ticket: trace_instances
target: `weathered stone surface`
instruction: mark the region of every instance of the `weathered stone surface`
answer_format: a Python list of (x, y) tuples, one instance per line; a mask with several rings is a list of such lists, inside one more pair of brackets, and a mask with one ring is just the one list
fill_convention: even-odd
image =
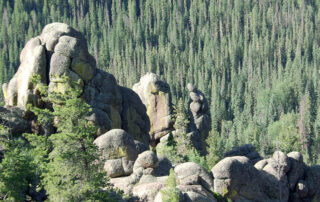
[(132, 194), (131, 192), (133, 187), (130, 183), (130, 178), (131, 180), (130, 176), (123, 176), (125, 177), (110, 178), (110, 182), (117, 188), (125, 192), (123, 193), (125, 194)]
[(159, 167), (155, 168), (155, 171), (154, 175), (157, 176), (168, 176), (170, 172), (170, 169), (173, 168), (172, 164), (168, 158), (164, 157), (158, 157), (159, 163), (158, 162), (158, 166)]
[(286, 154), (280, 151), (275, 151), (272, 157), (273, 158), (268, 159), (268, 164), (262, 169), (265, 171), (269, 174), (272, 175), (279, 180), (283, 181), (285, 183), (287, 182), (287, 178), (286, 174), (290, 169), (290, 165), (291, 167), (290, 161)]
[[(48, 94), (62, 93), (63, 94), (76, 88), (80, 91), (79, 94), (93, 109), (92, 114), (87, 118), (98, 126), (97, 135), (101, 135), (112, 128), (122, 128), (129, 132), (135, 139), (149, 145), (150, 138), (148, 133), (150, 129), (150, 122), (144, 105), (137, 94), (133, 91), (119, 86), (114, 76), (108, 73), (97, 69), (95, 59), (88, 52), (87, 43), (81, 33), (67, 25), (62, 23), (52, 23), (45, 26), (40, 36), (30, 39), (22, 51), (20, 57), (21, 63), (19, 69), (9, 83), (3, 84), (3, 88), (6, 106), (18, 106), (23, 109), (26, 109), (27, 103), (44, 107), (39, 91), (38, 85), (34, 86), (32, 82), (33, 75), (37, 75), (41, 77), (40, 84), (48, 85)], [(50, 108), (50, 102), (45, 106)]]
[(214, 191), (213, 190), (213, 179), (212, 177), (204, 168), (197, 164), (192, 162), (188, 162), (186, 163), (180, 164), (177, 166), (176, 166), (174, 170), (176, 174), (177, 179), (181, 181), (186, 181), (189, 177), (189, 181), (193, 175), (193, 179), (197, 179), (196, 180), (192, 180), (190, 181), (194, 183), (190, 185), (201, 185), (208, 190)]
[(123, 130), (121, 129), (113, 129), (102, 135), (97, 138), (94, 142), (102, 152), (102, 158), (106, 161), (105, 165), (105, 169), (109, 177), (116, 177), (126, 175), (130, 175), (133, 171), (133, 163), (136, 159), (138, 154), (134, 142), (133, 137)]
[(209, 133), (211, 123), (210, 118), (210, 113), (209, 111), (207, 99), (205, 98), (204, 94), (193, 85), (189, 83), (186, 88), (190, 91), (189, 96), (190, 96), (189, 103), (189, 113), (190, 121), (188, 126), (188, 130), (189, 132), (193, 132), (193, 135), (191, 141), (194, 147), (203, 154), (207, 153), (206, 152), (206, 145), (205, 140), (207, 137)]
[(320, 191), (319, 186), (320, 188), (320, 165), (316, 165), (309, 167), (306, 171), (306, 175), (305, 180), (307, 184), (309, 190), (308, 195), (313, 197), (314, 201), (320, 200)]
[(82, 35), (77, 31), (68, 25), (63, 23), (52, 23), (45, 26), (40, 36), (42, 43), (44, 43), (47, 50), (49, 51), (53, 51), (61, 36), (66, 35), (77, 38), (82, 38)]
[(150, 121), (148, 116), (146, 112), (146, 108), (144, 104), (142, 102), (139, 96), (132, 90), (128, 88), (122, 87), (120, 87), (121, 94), (123, 98), (122, 110), (121, 114), (122, 124), (122, 128), (127, 131), (131, 134), (133, 135), (134, 139), (146, 144), (149, 145), (150, 141), (149, 131), (150, 129)]
[(70, 57), (63, 55), (59, 53), (54, 53), (51, 58), (50, 63), (50, 70), (49, 74), (50, 80), (55, 80), (53, 79), (58, 78), (62, 76), (66, 73), (70, 66), (71, 62), (71, 61)]
[(280, 188), (282, 191), (281, 200), (286, 201), (288, 198), (288, 190), (280, 184), (281, 187), (279, 187), (279, 181), (273, 176), (264, 171), (259, 171), (252, 165), (247, 157), (241, 156), (236, 156), (232, 157), (226, 157), (213, 167), (212, 171), (214, 176), (214, 191), (224, 196), (236, 201), (238, 200), (257, 201), (275, 201), (279, 199)]
[(261, 160), (262, 158), (258, 153), (253, 145), (249, 144), (244, 144), (246, 145), (242, 145), (239, 147), (235, 148), (230, 151), (228, 151), (225, 155), (225, 157), (238, 156), (245, 156), (249, 158), (252, 164), (254, 164)]
[(184, 185), (179, 185), (178, 187), (180, 191), (184, 194), (185, 201), (190, 202), (195, 202), (193, 201), (200, 202), (215, 202), (217, 201), (213, 195), (201, 186), (199, 185), (192, 185), (188, 186)]
[(27, 104), (32, 104), (36, 101), (33, 100), (34, 97), (29, 94), (35, 95), (36, 93), (32, 91), (34, 87), (32, 83), (32, 78), (34, 74), (40, 75), (41, 79), (40, 82), (44, 83), (47, 81), (46, 72), (45, 65), (46, 67), (46, 61), (45, 50), (43, 46), (39, 44), (39, 38), (33, 38), (28, 42), (26, 46), (23, 50), (21, 54), (21, 63), (19, 68), (17, 72), (7, 85), (5, 94), (6, 100), (5, 98), (6, 105), (14, 106), (18, 106), (23, 109), (25, 109)]
[(263, 160), (258, 161), (254, 166), (256, 169), (261, 170), (268, 164), (268, 161), (265, 159), (261, 159)]
[(133, 86), (133, 90), (137, 93), (145, 106), (146, 106), (148, 115), (150, 120), (150, 125), (151, 127), (149, 133), (151, 136), (151, 140), (154, 142), (160, 139), (164, 135), (171, 131), (173, 123), (172, 124), (171, 115), (172, 110), (171, 103), (171, 98), (169, 85), (165, 82), (161, 80), (158, 76), (152, 73), (148, 73), (141, 78), (139, 83), (138, 83)]
[(299, 197), (299, 198), (303, 198), (307, 197), (308, 193), (309, 189), (308, 191), (308, 186), (306, 182), (302, 180), (301, 180), (297, 183), (296, 188), (296, 192), (298, 193)]
[(158, 165), (158, 160), (157, 156), (154, 152), (150, 151), (146, 151), (138, 155), (138, 157), (134, 164), (134, 170), (140, 167), (145, 168), (143, 169), (150, 168), (156, 168)]
[(103, 111), (98, 108), (93, 108), (92, 112), (90, 114), (87, 118), (87, 120), (91, 122), (96, 125), (100, 126), (98, 129), (97, 134), (100, 135), (109, 130), (112, 129), (112, 122), (109, 117), (107, 113)]
[(165, 183), (155, 182), (151, 183), (145, 183), (134, 186), (133, 190), (132, 188), (132, 193), (134, 197), (138, 197), (139, 199), (139, 201), (145, 202), (154, 201), (154, 199), (159, 191), (160, 190), (165, 187)]
[(31, 132), (31, 125), (25, 118), (25, 112), (19, 108), (15, 107), (10, 107), (6, 108), (0, 107), (0, 125), (3, 125), (7, 130), (8, 128), (8, 132), (15, 135), (19, 135), (26, 132)]
[(113, 178), (115, 177), (124, 176), (125, 174), (124, 169), (122, 163), (122, 159), (120, 158), (116, 159), (111, 159), (106, 161), (104, 165), (104, 169), (109, 177)]
[(138, 153), (139, 154), (143, 153), (145, 151), (149, 150), (149, 146), (148, 145), (137, 140), (134, 140), (136, 147), (136, 149)]
[(289, 172), (287, 173), (288, 177), (288, 181), (289, 187), (291, 190), (294, 190), (298, 181), (304, 178), (304, 171), (305, 165), (303, 161), (303, 157), (301, 153), (299, 152), (290, 152), (292, 153), (288, 153), (287, 155), (289, 159), (291, 164), (291, 168)]
[[(303, 163), (302, 155), (298, 152), (292, 152), (287, 155), (280, 151), (276, 151), (271, 158), (262, 160), (253, 165), (251, 160), (245, 156), (233, 156), (224, 158), (212, 168), (213, 177), (202, 167), (194, 163), (184, 163), (176, 166), (175, 171), (177, 183), (177, 188), (182, 196), (180, 201), (217, 201), (211, 191), (218, 193), (227, 198), (233, 201), (306, 201), (319, 200), (319, 193), (320, 171), (319, 166), (314, 166), (308, 167), (304, 165), (305, 174), (301, 176), (298, 163)], [(129, 187), (138, 193), (130, 195), (135, 196), (137, 200), (142, 201), (146, 200), (151, 201), (162, 201), (159, 191), (156, 196), (155, 194), (159, 184), (165, 185), (166, 176), (160, 178), (154, 176), (155, 169), (148, 164), (149, 167), (138, 166), (134, 173), (130, 177)], [(294, 189), (289, 190), (290, 183), (295, 184)], [(146, 152), (151, 160), (152, 153)], [(251, 149), (247, 151), (243, 154), (252, 153)], [(228, 153), (234, 155), (234, 150)], [(149, 190), (142, 191), (142, 187)]]

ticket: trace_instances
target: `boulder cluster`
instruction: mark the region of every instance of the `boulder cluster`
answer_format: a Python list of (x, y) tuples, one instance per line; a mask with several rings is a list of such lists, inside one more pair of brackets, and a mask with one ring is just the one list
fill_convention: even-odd
[[(118, 85), (113, 75), (96, 68), (95, 60), (88, 52), (87, 43), (81, 33), (67, 25), (62, 23), (53, 23), (45, 26), (40, 36), (31, 39), (22, 50), (20, 57), (21, 65), (13, 78), (2, 86), (6, 107), (0, 107), (0, 123), (6, 127), (12, 134), (21, 134), (25, 132), (44, 133), (50, 135), (54, 130), (46, 130), (40, 127), (34, 114), (30, 113), (27, 106), (32, 105), (52, 110), (53, 101), (42, 99), (44, 88), (47, 95), (65, 94), (72, 90), (77, 89), (78, 95), (90, 105), (92, 110), (87, 119), (97, 126), (94, 143), (102, 152), (101, 158), (104, 162), (104, 169), (114, 185), (129, 195), (132, 201), (162, 201), (161, 191), (165, 188), (170, 169), (174, 169), (180, 201), (217, 201), (215, 193), (236, 201), (320, 201), (320, 165), (308, 167), (304, 164), (302, 155), (298, 152), (293, 152), (286, 154), (280, 151), (275, 152), (271, 158), (264, 159), (260, 156), (252, 145), (244, 145), (225, 154), (225, 158), (215, 165), (210, 172), (196, 163), (190, 162), (174, 165), (164, 156), (159, 156), (149, 149), (168, 143), (169, 133), (179, 137), (184, 132), (187, 144), (193, 145), (200, 153), (205, 154), (205, 140), (208, 136), (211, 124), (208, 103), (203, 93), (191, 84), (187, 85), (190, 99), (188, 104), (189, 122), (187, 126), (174, 130), (171, 97), (169, 85), (153, 73), (148, 73), (140, 79), (138, 83), (133, 86), (133, 90)], [(0, 157), (3, 152), (0, 144)]]
[[(174, 169), (180, 201), (217, 201), (216, 195), (235, 201), (294, 201), (298, 202), (307, 201), (318, 201), (320, 198), (320, 165), (308, 167), (304, 162), (301, 153), (297, 152), (293, 152), (286, 154), (280, 151), (276, 151), (273, 156), (267, 159), (263, 159), (259, 156), (260, 160), (256, 162), (249, 158), (247, 153), (242, 151), (246, 148), (252, 150), (249, 154), (253, 152), (256, 153), (254, 146), (250, 145), (244, 145), (226, 153), (226, 157), (216, 164), (209, 172), (201, 166), (192, 162), (188, 162), (172, 166), (160, 167), (167, 172), (160, 174), (156, 172), (160, 163), (156, 154), (151, 151), (146, 151), (140, 154), (134, 164), (132, 172), (129, 176), (125, 176), (114, 178), (111, 175), (111, 181), (117, 187), (129, 195), (133, 201), (151, 201), (162, 202), (162, 191), (166, 186), (165, 182), (168, 177), (170, 168)], [(234, 156), (230, 155), (231, 153), (240, 155)], [(240, 152), (243, 152), (241, 156)]]
[(276, 151), (273, 156), (267, 159), (262, 159), (254, 164), (247, 156), (236, 156), (226, 157), (213, 167), (211, 171), (212, 171), (214, 179), (214, 191), (222, 195), (235, 201), (241, 201), (243, 200), (252, 201), (316, 201), (320, 200), (320, 190), (318, 186), (320, 185), (320, 166), (318, 165), (310, 167), (304, 164), (302, 155), (298, 152), (293, 152), (286, 154), (280, 151)]

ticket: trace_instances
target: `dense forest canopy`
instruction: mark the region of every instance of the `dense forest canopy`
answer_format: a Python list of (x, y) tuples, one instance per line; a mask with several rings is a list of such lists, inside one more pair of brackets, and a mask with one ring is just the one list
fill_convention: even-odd
[(19, 54), (27, 41), (32, 37), (38, 35), (45, 25), (51, 22), (64, 22), (81, 31), (88, 40), (90, 53), (96, 58), (98, 67), (113, 74), (121, 85), (131, 87), (141, 76), (150, 71), (158, 74), (169, 83), (175, 105), (181, 96), (187, 104), (185, 85), (189, 82), (195, 83), (208, 99), (211, 107), (212, 129), (213, 138), (209, 139), (208, 143), (222, 147), (211, 152), (218, 153), (244, 143), (252, 143), (264, 154), (269, 156), (277, 147), (287, 151), (298, 150), (306, 154), (308, 163), (319, 163), (320, 141), (320, 98), (319, 94), (320, 36), (320, 2), (316, 0), (257, 1), (253, 0), (242, 1), (230, 0), (147, 0), (97, 0), (93, 1), (79, 0), (0, 0), (0, 84), (8, 81), (19, 67)]

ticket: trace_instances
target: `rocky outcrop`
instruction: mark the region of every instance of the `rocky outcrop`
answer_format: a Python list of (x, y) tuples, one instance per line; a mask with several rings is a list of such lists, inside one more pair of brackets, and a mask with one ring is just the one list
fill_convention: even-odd
[(212, 171), (214, 178), (214, 191), (235, 201), (249, 200), (250, 201), (306, 201), (319, 200), (319, 189), (315, 187), (320, 186), (320, 171), (319, 166), (308, 167), (304, 164), (302, 155), (298, 152), (293, 152), (286, 154), (280, 151), (276, 151), (271, 158), (261, 160), (253, 166), (252, 162), (247, 156), (238, 156), (226, 157), (213, 167)]
[(94, 142), (102, 152), (102, 156), (101, 157), (105, 162), (104, 168), (106, 172), (109, 177), (117, 177), (121, 176), (130, 175), (133, 171), (133, 166), (136, 159), (138, 155), (134, 141), (133, 137), (123, 130), (121, 129), (113, 129), (102, 135), (97, 138)]
[(197, 164), (193, 162), (186, 162), (188, 163), (183, 163), (176, 166), (174, 170), (176, 174), (177, 179), (179, 180), (179, 184), (184, 186), (191, 185), (200, 185), (202, 186), (209, 191), (213, 191), (213, 179), (212, 175), (208, 173), (206, 169)]
[(188, 135), (191, 137), (191, 141), (196, 149), (202, 153), (204, 154), (205, 153), (206, 145), (205, 140), (208, 136), (210, 128), (211, 122), (210, 117), (210, 113), (207, 100), (202, 92), (199, 90), (193, 85), (189, 83), (186, 88), (189, 90), (190, 101), (189, 99), (189, 113), (190, 121), (188, 127), (188, 131), (192, 133)]
[(239, 147), (237, 147), (233, 149), (232, 150), (225, 153), (225, 157), (238, 156), (246, 156), (250, 161), (253, 165), (259, 161), (263, 159), (262, 158), (256, 150), (256, 149), (253, 145), (249, 144), (244, 144), (246, 145), (242, 145)]
[(159, 163), (157, 155), (154, 152), (150, 151), (145, 151), (139, 155), (133, 167), (133, 173), (130, 180), (131, 184), (136, 184), (143, 180), (143, 177), (146, 178), (146, 176), (154, 176), (154, 172), (157, 167), (158, 167), (158, 163)]
[(295, 188), (299, 191), (297, 192), (301, 192), (301, 187), (305, 186), (304, 190), (308, 190), (308, 194), (305, 194), (314, 201), (320, 201), (320, 188), (319, 190), (320, 184), (320, 165), (315, 165), (305, 169), (305, 181), (303, 185)]
[(172, 109), (170, 89), (168, 84), (160, 79), (156, 74), (151, 73), (147, 73), (146, 75), (141, 78), (139, 83), (137, 83), (133, 86), (133, 90), (138, 94), (147, 109), (147, 113), (149, 117), (150, 121), (150, 129), (149, 133), (154, 146), (158, 142), (161, 137), (167, 134), (172, 130), (172, 116), (171, 118)]
[[(133, 201), (162, 201), (161, 191), (166, 187), (166, 181), (169, 176), (157, 176), (156, 173), (159, 166), (164, 159), (158, 159), (157, 155), (150, 151), (145, 151), (139, 155), (135, 163), (134, 162), (133, 173), (129, 177), (111, 178), (111, 182), (118, 188), (122, 190), (127, 194), (128, 194)], [(189, 162), (178, 165), (174, 170), (177, 186), (176, 188), (180, 195), (180, 201), (216, 201), (216, 200), (212, 193), (213, 189), (213, 178), (211, 174), (198, 164)], [(164, 160), (168, 162), (168, 159)]]
[[(17, 106), (23, 110), (27, 110), (27, 105), (30, 104), (42, 107), (49, 107), (48, 104), (42, 102), (41, 95), (39, 89), (41, 85), (48, 85), (48, 94), (55, 94), (59, 93), (64, 94), (73, 89), (77, 88), (81, 97), (87, 101), (93, 109), (91, 114), (87, 119), (98, 126), (97, 135), (101, 135), (111, 129), (116, 128), (122, 128), (129, 132), (134, 138), (148, 145), (150, 140), (148, 133), (150, 128), (150, 124), (145, 107), (136, 93), (131, 90), (118, 85), (114, 76), (108, 73), (97, 69), (94, 58), (89, 54), (86, 41), (82, 34), (68, 25), (61, 23), (53, 23), (45, 26), (40, 36), (35, 37), (28, 41), (21, 53), (20, 58), (21, 63), (18, 70), (12, 79), (8, 83), (3, 85), (3, 89), (6, 106)], [(35, 85), (34, 81), (35, 75), (40, 78), (39, 82)]]
[[(303, 158), (300, 152), (293, 152), (286, 154), (280, 151), (276, 151), (270, 158), (261, 160), (254, 164), (257, 155), (248, 155), (256, 149), (251, 145), (243, 145), (225, 154), (230, 156), (224, 158), (214, 166), (210, 172), (196, 163), (190, 162), (182, 163), (175, 166), (174, 170), (176, 181), (176, 189), (180, 197), (180, 201), (217, 201), (216, 196), (213, 192), (233, 201), (315, 201), (319, 200), (320, 194), (319, 190), (320, 174), (320, 166), (318, 165), (309, 167), (303, 163)], [(164, 176), (159, 177), (155, 171), (159, 167), (162, 157), (158, 158), (154, 152), (146, 151), (139, 155), (134, 165), (133, 172), (129, 177), (111, 178), (111, 182), (117, 187), (125, 191), (135, 201), (162, 201), (162, 195), (161, 190), (166, 189), (166, 183), (169, 173)]]
[(8, 107), (6, 108), (0, 107), (0, 125), (4, 126), (8, 131), (11, 134), (17, 135), (20, 134), (27, 132), (31, 132), (31, 123), (28, 121), (27, 121), (25, 112), (19, 108), (15, 107)]

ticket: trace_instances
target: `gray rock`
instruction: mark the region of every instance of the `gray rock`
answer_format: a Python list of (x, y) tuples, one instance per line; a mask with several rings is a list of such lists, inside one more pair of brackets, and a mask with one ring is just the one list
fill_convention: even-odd
[(102, 135), (97, 138), (94, 142), (102, 152), (102, 159), (106, 160), (105, 167), (107, 173), (109, 177), (115, 177), (132, 174), (133, 170), (133, 163), (137, 157), (137, 151), (132, 136), (128, 134), (128, 133), (121, 129), (113, 129)]
[(287, 181), (287, 177), (286, 174), (290, 169), (290, 165), (291, 167), (290, 161), (286, 154), (280, 151), (275, 151), (272, 157), (273, 158), (268, 159), (268, 163), (263, 169), (263, 170), (277, 178), (278, 180), (282, 180), (285, 182)]
[(50, 70), (49, 74), (50, 76), (50, 80), (53, 80), (62, 76), (66, 73), (69, 68), (71, 63), (71, 59), (70, 58), (59, 53), (54, 53), (51, 58), (50, 63)]
[(122, 159), (121, 158), (117, 159), (111, 159), (106, 161), (104, 165), (104, 169), (109, 177), (113, 178), (126, 175), (125, 174), (124, 169), (122, 163)]
[(268, 163), (269, 162), (265, 159), (263, 159), (259, 161), (254, 165), (255, 168), (259, 170), (263, 170), (263, 169)]
[(150, 168), (156, 168), (158, 165), (158, 159), (155, 153), (151, 151), (146, 151), (138, 155), (138, 157), (134, 164), (133, 170), (134, 168), (134, 170), (140, 167), (145, 168), (143, 169)]
[(301, 153), (299, 152), (290, 152), (292, 153), (288, 153), (287, 155), (291, 163), (291, 168), (289, 172), (287, 173), (288, 179), (288, 183), (290, 190), (294, 190), (298, 181), (304, 178), (304, 171), (305, 165), (303, 161), (303, 157)]
[(152, 73), (148, 73), (140, 79), (139, 83), (134, 84), (133, 89), (139, 96), (144, 105), (146, 106), (148, 115), (150, 120), (150, 129), (149, 134), (154, 146), (156, 142), (163, 136), (172, 130), (173, 123), (171, 115), (172, 109), (171, 97), (169, 85), (165, 82), (161, 80), (158, 76)]
[(170, 172), (170, 169), (173, 168), (172, 164), (168, 158), (164, 157), (158, 157), (159, 163), (157, 168), (155, 168), (155, 176), (168, 176)]
[(189, 102), (189, 117), (188, 132), (193, 132), (193, 134), (199, 134), (193, 137), (197, 137), (191, 140), (192, 145), (202, 154), (206, 154), (206, 145), (205, 140), (208, 136), (211, 124), (209, 108), (208, 109), (208, 104), (207, 100), (202, 92), (200, 91), (191, 84), (188, 84), (187, 87), (190, 93), (189, 92), (190, 97)]
[(186, 162), (188, 163), (183, 163), (176, 166), (174, 170), (176, 174), (176, 176), (178, 180), (186, 182), (186, 181), (190, 182), (190, 180), (197, 184), (193, 184), (196, 185), (201, 185), (207, 189), (213, 191), (213, 179), (212, 177), (204, 168), (197, 164), (192, 162)]
[(299, 197), (299, 198), (303, 198), (307, 197), (308, 193), (309, 189), (308, 191), (308, 186), (306, 182), (302, 180), (301, 180), (297, 183), (296, 188), (296, 192), (298, 193)]
[(33, 75), (40, 75), (40, 83), (46, 83), (47, 79), (46, 72), (46, 63), (45, 50), (43, 46), (39, 44), (39, 38), (32, 38), (27, 44), (23, 50), (20, 56), (22, 61), (17, 72), (7, 85), (4, 94), (5, 101), (6, 105), (11, 106), (18, 106), (23, 109), (26, 109), (27, 104), (33, 104), (34, 100), (30, 98), (30, 91), (34, 96), (36, 93), (36, 86), (33, 85), (32, 80)]
[(155, 182), (151, 183), (144, 183), (136, 185), (132, 190), (132, 192), (133, 196), (138, 198), (139, 200), (137, 201), (146, 201), (144, 202), (150, 201), (154, 201), (154, 200), (156, 196), (159, 191), (160, 190), (165, 187), (165, 183)]
[(136, 148), (138, 152), (138, 154), (143, 153), (145, 151), (149, 150), (149, 146), (144, 143), (141, 142), (137, 140), (134, 140), (136, 147)]
[(57, 44), (54, 49), (54, 52), (57, 53), (61, 54), (67, 57), (74, 58), (78, 56), (81, 49), (82, 48), (80, 43), (78, 39), (73, 37), (67, 36), (61, 36), (59, 39)]
[(25, 117), (25, 112), (19, 108), (17, 107), (8, 107), (6, 108), (0, 107), (0, 124), (4, 126), (7, 130), (8, 128), (8, 132), (14, 135), (21, 135), (22, 133), (31, 132), (31, 126), (30, 122), (27, 121)]
[(313, 197), (315, 201), (320, 200), (320, 188), (319, 190), (320, 184), (320, 165), (314, 165), (306, 169), (306, 173), (305, 180), (307, 184), (309, 191), (308, 195)]
[[(263, 170), (259, 171), (252, 165), (247, 157), (241, 156), (235, 156), (233, 157), (226, 157), (213, 167), (212, 172), (214, 176), (214, 191), (224, 196), (236, 201), (276, 201), (280, 199), (284, 201), (288, 199), (289, 190), (275, 177), (273, 175), (269, 174)], [(281, 198), (279, 197), (279, 193), (282, 193)]]
[(66, 24), (62, 23), (52, 23), (45, 26), (40, 36), (42, 43), (44, 43), (47, 50), (49, 51), (53, 51), (61, 36), (66, 35), (71, 36), (77, 38), (82, 38), (82, 37), (81, 33), (80, 33), (71, 27)]
[(133, 135), (134, 139), (146, 144), (149, 145), (150, 141), (149, 131), (150, 129), (150, 121), (148, 115), (147, 117), (146, 108), (145, 106), (142, 102), (138, 95), (132, 90), (127, 88), (121, 87), (120, 88), (121, 94), (123, 99), (121, 116), (122, 122), (122, 128), (127, 131), (131, 134)]
[(94, 124), (100, 126), (98, 129), (97, 134), (100, 135), (108, 131), (112, 128), (112, 122), (109, 117), (107, 113), (103, 111), (98, 108), (93, 108), (92, 112), (90, 114), (87, 118), (87, 120), (91, 121)]
[(189, 202), (216, 202), (217, 200), (213, 197), (208, 197), (198, 193), (196, 192), (190, 191), (185, 193), (186, 197), (185, 197), (186, 199), (185, 200)]
[(178, 188), (184, 195), (185, 201), (216, 201), (216, 200), (212, 193), (207, 190), (202, 186), (198, 185), (179, 185)]
[[(93, 57), (88, 52), (87, 43), (82, 34), (66, 24), (60, 23), (52, 23), (45, 26), (40, 36), (31, 39), (26, 45), (22, 51), (20, 57), (21, 64), (18, 70), (10, 82), (3, 85), (3, 90), (6, 106), (18, 106), (26, 111), (27, 104), (36, 105), (49, 108), (52, 103), (43, 104), (39, 91), (40, 84), (49, 85), (48, 92), (50, 94), (60, 93), (64, 94), (77, 87), (81, 91), (79, 95), (93, 108), (93, 112), (89, 118), (98, 127), (97, 136), (112, 128), (122, 128), (129, 132), (134, 138), (148, 145), (150, 141), (149, 133), (150, 127), (150, 122), (146, 113), (146, 109), (139, 97), (134, 91), (119, 86), (114, 76), (101, 70), (96, 70), (96, 63)], [(32, 84), (32, 75), (38, 75), (41, 77), (39, 85)], [(58, 101), (54, 104), (63, 104)], [(65, 80), (63, 76), (67, 77)]]

